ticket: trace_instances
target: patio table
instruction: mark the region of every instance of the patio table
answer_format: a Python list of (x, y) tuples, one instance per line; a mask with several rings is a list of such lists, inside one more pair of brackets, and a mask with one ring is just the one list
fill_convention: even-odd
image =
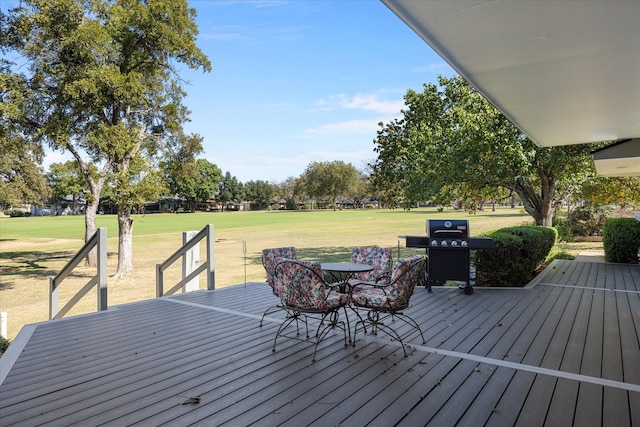
[(328, 262), (326, 263), (321, 263), (321, 268), (331, 279), (335, 283), (341, 284), (341, 292), (344, 292), (349, 279), (351, 279), (355, 273), (371, 271), (375, 268), (369, 264), (345, 262)]
[[(371, 271), (375, 268), (369, 264), (346, 262), (328, 262), (326, 263), (321, 263), (321, 268), (333, 282), (330, 286), (336, 286), (341, 293), (350, 293), (350, 289), (348, 289), (348, 281), (355, 273)], [(351, 344), (352, 340), (349, 319), (346, 309), (348, 308), (344, 306), (345, 315), (347, 323), (348, 335), (349, 341)], [(350, 301), (348, 307), (353, 310), (360, 320), (362, 319), (356, 308), (353, 307)]]

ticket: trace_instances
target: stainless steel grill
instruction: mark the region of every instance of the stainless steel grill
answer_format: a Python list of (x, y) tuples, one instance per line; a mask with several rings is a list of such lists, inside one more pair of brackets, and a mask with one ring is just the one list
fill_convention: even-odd
[(469, 238), (469, 220), (427, 220), (427, 236), (405, 236), (407, 247), (426, 247), (427, 255), (426, 287), (430, 293), (432, 284), (441, 284), (449, 280), (462, 281), (466, 283), (463, 288), (466, 294), (473, 294), (473, 288), (470, 278), (470, 250), (485, 249), (491, 249), (495, 247), (492, 239), (485, 237)]

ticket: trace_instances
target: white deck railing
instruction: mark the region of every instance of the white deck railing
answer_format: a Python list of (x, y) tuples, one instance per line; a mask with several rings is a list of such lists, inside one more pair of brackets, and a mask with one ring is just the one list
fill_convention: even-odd
[[(107, 228), (99, 228), (74, 257), (65, 266), (56, 276), (50, 278), (49, 318), (54, 319), (61, 318), (85, 295), (95, 286), (97, 287), (97, 311), (107, 310)], [(97, 262), (97, 274), (90, 279), (65, 305), (63, 308), (59, 309), (59, 287), (61, 283), (86, 256), (93, 248), (97, 248), (98, 253)]]
[[(212, 224), (208, 224), (165, 261), (161, 264), (156, 264), (156, 296), (170, 295), (182, 288), (203, 271), (207, 270), (207, 290), (215, 290), (214, 248), (214, 228)], [(206, 238), (206, 260), (187, 275), (184, 270), (182, 279), (168, 290), (164, 291), (164, 271), (172, 265), (176, 261), (186, 256), (187, 252), (198, 245), (201, 240)]]

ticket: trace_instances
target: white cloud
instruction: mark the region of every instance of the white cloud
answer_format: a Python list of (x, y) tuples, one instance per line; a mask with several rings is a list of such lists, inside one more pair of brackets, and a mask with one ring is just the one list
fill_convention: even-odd
[(322, 109), (343, 109), (368, 111), (385, 114), (394, 114), (399, 113), (401, 109), (405, 107), (404, 101), (402, 97), (391, 99), (379, 99), (382, 93), (374, 94), (358, 94), (351, 96), (343, 94), (333, 95), (325, 99), (320, 99), (315, 104)]
[(446, 75), (452, 75), (456, 73), (446, 62), (442, 61), (442, 62), (426, 64), (426, 65), (414, 67), (412, 70), (419, 73), (431, 73), (429, 74), (436, 73)]
[(375, 133), (378, 127), (378, 123), (385, 120), (377, 119), (359, 119), (357, 120), (351, 120), (333, 123), (328, 123), (312, 128), (307, 128), (305, 131), (305, 135), (315, 135), (331, 133), (356, 134), (362, 134)]

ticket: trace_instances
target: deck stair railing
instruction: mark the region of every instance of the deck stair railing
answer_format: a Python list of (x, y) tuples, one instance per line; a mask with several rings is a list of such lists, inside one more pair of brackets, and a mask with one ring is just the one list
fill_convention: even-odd
[[(187, 284), (201, 273), (206, 270), (207, 274), (207, 290), (215, 290), (214, 248), (214, 228), (212, 224), (208, 224), (166, 260), (162, 263), (156, 265), (156, 296), (160, 297), (164, 295), (172, 295)], [(206, 239), (206, 260), (191, 272), (185, 275), (184, 269), (182, 279), (175, 284), (168, 290), (164, 291), (164, 271), (168, 268), (176, 261), (181, 259), (186, 256), (188, 251), (197, 246), (202, 239)]]
[[(85, 295), (95, 286), (97, 289), (97, 307), (98, 311), (107, 310), (107, 228), (99, 228), (74, 257), (65, 266), (56, 276), (50, 278), (49, 318), (54, 319), (61, 318)], [(97, 273), (71, 299), (59, 310), (59, 287), (61, 283), (86, 256), (93, 248), (97, 248), (98, 255), (97, 260)]]

